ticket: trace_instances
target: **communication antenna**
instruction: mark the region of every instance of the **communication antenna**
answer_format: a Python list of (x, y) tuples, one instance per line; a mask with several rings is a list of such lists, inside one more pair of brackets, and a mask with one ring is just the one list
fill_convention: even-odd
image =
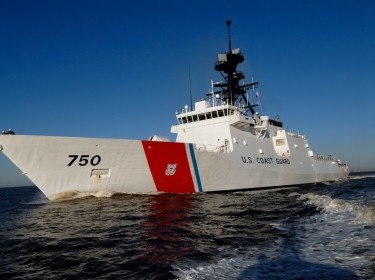
[(229, 53), (230, 53), (232, 52), (231, 41), (230, 26), (231, 22), (232, 21), (228, 20), (226, 22), (228, 29), (228, 39), (229, 49)]
[(192, 93), (191, 78), (190, 68), (189, 66), (189, 87), (190, 103), (190, 110), (194, 110), (193, 109)]

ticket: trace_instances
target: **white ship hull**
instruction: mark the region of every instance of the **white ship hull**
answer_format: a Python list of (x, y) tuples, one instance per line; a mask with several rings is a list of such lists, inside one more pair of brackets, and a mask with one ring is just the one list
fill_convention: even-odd
[[(56, 137), (44, 136), (0, 135), (0, 148), (5, 155), (10, 158), (35, 185), (51, 200), (60, 199), (75, 192), (90, 193), (104, 191), (124, 193), (153, 193), (160, 192), (183, 193), (236, 190), (311, 183), (317, 182), (342, 180), (346, 178), (348, 170), (339, 166), (332, 158), (319, 159), (313, 156), (309, 156), (304, 139), (289, 137), (292, 145), (297, 145), (292, 157), (284, 158), (276, 155), (269, 143), (265, 143), (258, 149), (249, 149), (249, 145), (239, 144), (231, 153), (221, 152), (200, 151), (195, 145), (186, 143), (90, 138)], [(258, 152), (262, 148), (262, 155)]]

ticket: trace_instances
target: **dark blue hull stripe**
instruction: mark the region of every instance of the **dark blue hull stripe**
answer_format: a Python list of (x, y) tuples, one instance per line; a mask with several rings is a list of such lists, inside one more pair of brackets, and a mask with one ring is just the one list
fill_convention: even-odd
[(198, 187), (199, 192), (203, 192), (203, 191), (199, 174), (199, 172), (197, 164), (195, 157), (194, 149), (193, 144), (189, 144), (189, 146), (191, 158), (193, 165), (196, 179)]

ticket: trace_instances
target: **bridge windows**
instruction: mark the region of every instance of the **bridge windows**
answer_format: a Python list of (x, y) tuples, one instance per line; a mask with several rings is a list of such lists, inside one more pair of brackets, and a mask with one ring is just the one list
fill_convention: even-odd
[(222, 109), (220, 110), (211, 111), (207, 112), (198, 114), (187, 115), (189, 116), (178, 117), (178, 123), (181, 124), (189, 123), (194, 122), (207, 120), (212, 119), (219, 118), (224, 116), (233, 115), (235, 114), (235, 110), (231, 109)]

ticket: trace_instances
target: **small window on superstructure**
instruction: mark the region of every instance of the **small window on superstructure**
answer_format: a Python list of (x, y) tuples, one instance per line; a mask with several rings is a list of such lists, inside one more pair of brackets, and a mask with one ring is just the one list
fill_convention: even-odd
[(198, 120), (198, 119), (197, 115), (193, 115), (193, 120), (194, 122)]
[(207, 112), (206, 115), (206, 119), (211, 119), (212, 118), (211, 113), (212, 112)]
[(178, 123), (181, 124), (182, 124), (182, 119), (180, 118), (178, 118)]
[(217, 111), (212, 111), (212, 118), (217, 118), (218, 115)]
[(199, 120), (205, 120), (205, 114), (199, 114), (198, 116)]
[(218, 113), (219, 117), (225, 116), (224, 115), (224, 114), (223, 110), (219, 110)]
[(192, 122), (192, 116), (187, 116), (188, 122)]
[(182, 123), (187, 123), (187, 118), (186, 117), (182, 117)]

